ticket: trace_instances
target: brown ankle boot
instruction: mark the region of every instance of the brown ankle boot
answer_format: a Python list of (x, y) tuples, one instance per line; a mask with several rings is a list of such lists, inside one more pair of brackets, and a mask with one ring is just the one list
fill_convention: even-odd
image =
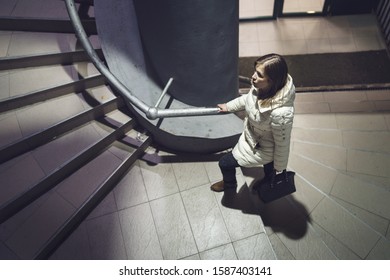
[(227, 189), (235, 189), (237, 186), (237, 184), (225, 184), (224, 181), (220, 181), (218, 182), (213, 184), (210, 188), (212, 191), (219, 192), (225, 191)]
[(221, 192), (224, 191), (224, 182), (222, 181), (218, 181), (220, 182), (215, 183), (212, 185), (211, 185), (210, 189), (213, 191), (217, 192)]

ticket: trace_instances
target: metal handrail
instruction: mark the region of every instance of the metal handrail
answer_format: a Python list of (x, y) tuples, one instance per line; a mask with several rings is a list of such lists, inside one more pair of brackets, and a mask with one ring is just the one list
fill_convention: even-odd
[(126, 100), (139, 109), (145, 114), (147, 118), (153, 120), (158, 118), (175, 117), (196, 116), (215, 115), (220, 113), (220, 109), (217, 107), (208, 108), (210, 107), (179, 108), (171, 109), (164, 109), (158, 108), (158, 106), (165, 94), (167, 89), (172, 81), (170, 80), (161, 95), (157, 104), (153, 107), (148, 105), (131, 93), (129, 89), (118, 80), (114, 74), (110, 72), (110, 71), (100, 59), (91, 44), (82, 25), (78, 14), (76, 8), (74, 0), (65, 0), (66, 7), (77, 37), (95, 66), (107, 79), (110, 85), (114, 87)]

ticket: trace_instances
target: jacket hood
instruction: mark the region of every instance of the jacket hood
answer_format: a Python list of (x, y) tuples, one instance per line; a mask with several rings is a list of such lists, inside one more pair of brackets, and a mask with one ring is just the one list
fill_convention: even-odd
[[(264, 103), (259, 102), (259, 109), (261, 113), (272, 110), (279, 107), (286, 106), (293, 106), (293, 104), (295, 97), (295, 86), (294, 86), (292, 77), (288, 74), (286, 83), (284, 87), (278, 91), (274, 97), (269, 100), (269, 102), (262, 102)], [(257, 90), (256, 88), (252, 86), (252, 90)]]

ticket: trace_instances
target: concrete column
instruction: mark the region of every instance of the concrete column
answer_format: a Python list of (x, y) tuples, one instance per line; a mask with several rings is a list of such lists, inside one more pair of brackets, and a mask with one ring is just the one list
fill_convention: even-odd
[(191, 1), (179, 0), (134, 0), (135, 7), (141, 36), (144, 47), (144, 52), (147, 62), (159, 83), (163, 86), (171, 76), (175, 80), (170, 88), (169, 93), (181, 102), (194, 106), (214, 106), (218, 103), (227, 101), (237, 96), (238, 88), (238, 0), (195, 0)]

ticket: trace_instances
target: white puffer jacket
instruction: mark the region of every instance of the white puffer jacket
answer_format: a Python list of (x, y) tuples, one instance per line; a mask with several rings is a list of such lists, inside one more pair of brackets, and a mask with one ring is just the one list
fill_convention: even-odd
[(244, 121), (244, 130), (232, 152), (235, 158), (241, 166), (248, 167), (261, 166), (270, 162), (274, 161), (274, 168), (279, 171), (286, 169), (290, 150), (290, 138), (294, 115), (294, 110), (295, 88), (292, 78), (289, 74), (286, 85), (276, 93), (269, 105), (265, 107), (260, 106), (256, 96), (252, 93), (257, 90), (253, 86), (249, 93), (241, 96), (227, 103), (227, 108), (230, 113), (246, 109), (246, 117)]

